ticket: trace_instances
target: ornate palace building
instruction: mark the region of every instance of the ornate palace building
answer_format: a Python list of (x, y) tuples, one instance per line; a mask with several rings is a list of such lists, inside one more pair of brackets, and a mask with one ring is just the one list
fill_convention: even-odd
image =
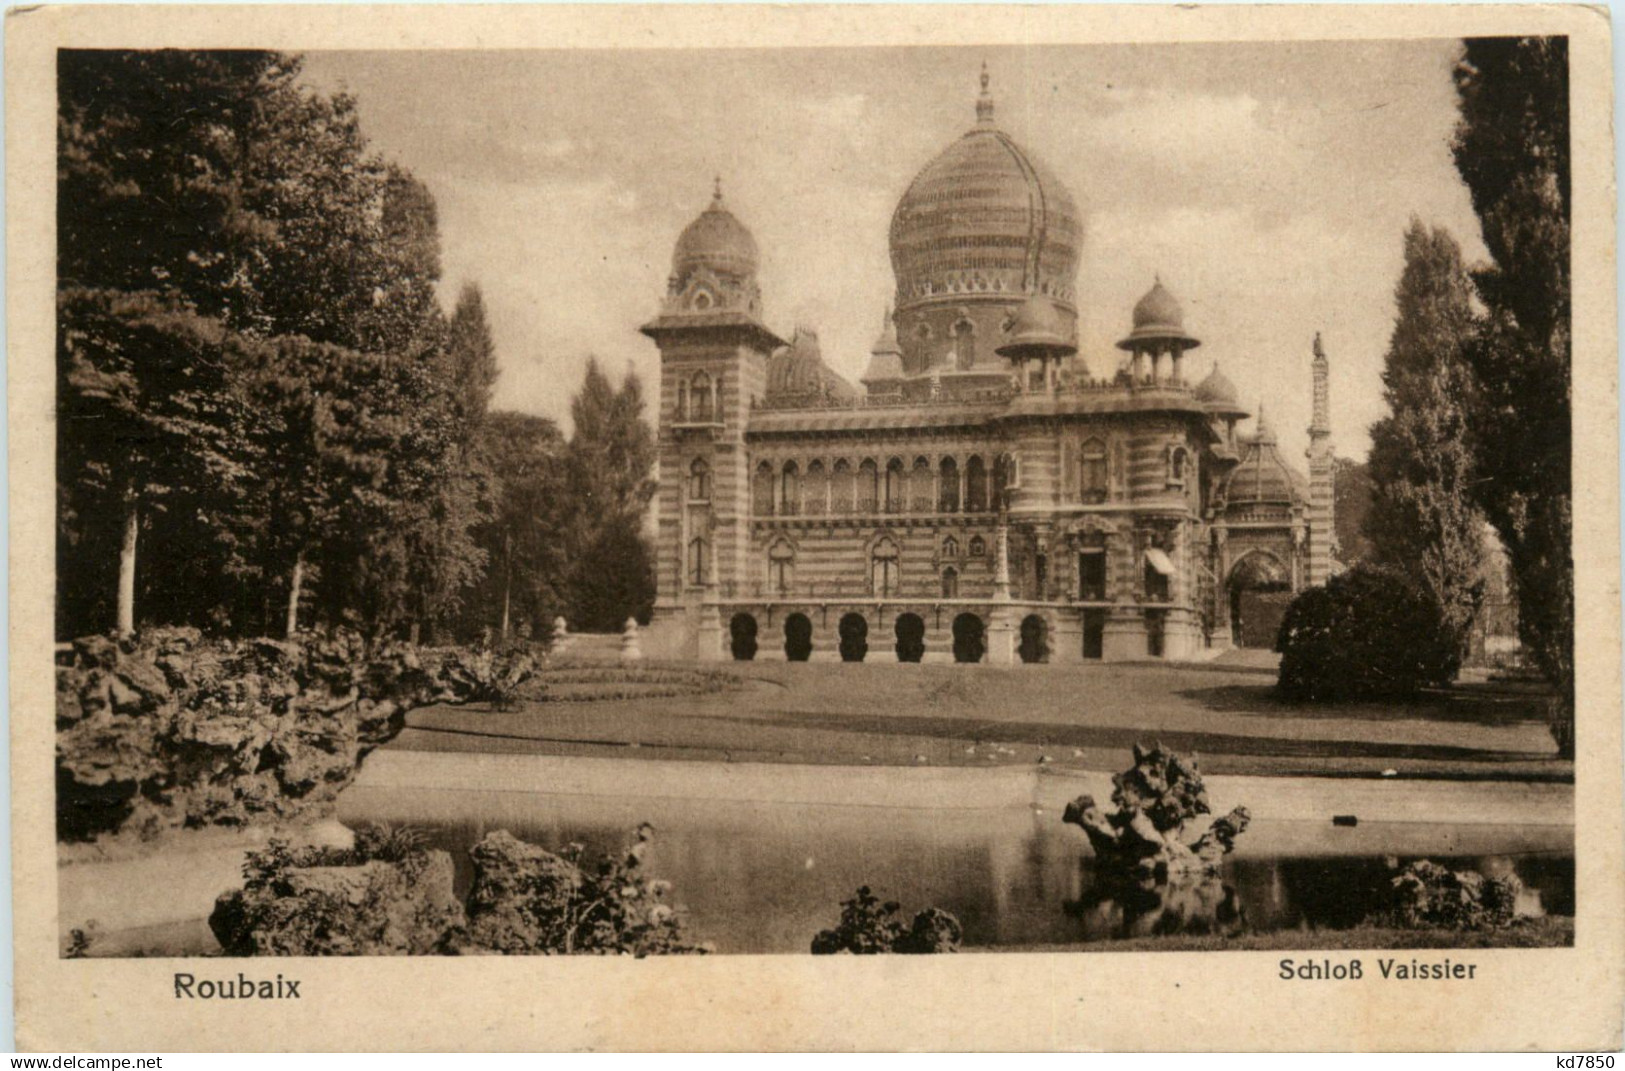
[(816, 334), (801, 328), (786, 342), (764, 324), (755, 239), (720, 196), (680, 234), (661, 314), (641, 329), (661, 350), (656, 606), (643, 648), (654, 657), (1011, 662), (1197, 658), (1233, 643), (1268, 645), (1290, 592), (1324, 581), (1332, 567), (1333, 509), (1326, 359), (1317, 336), (1309, 362), (1314, 398), (1308, 480), (1284, 460), (1262, 412), (1251, 436), (1236, 429), (1249, 414), (1217, 366), (1193, 385), (1193, 338), (1175, 298), (1158, 280), (1134, 308), (1112, 376), (1094, 379), (1076, 355), (1076, 279), (1084, 220), (1069, 190), (998, 125), (985, 71), (974, 125), (919, 173), (898, 203), (889, 232), (897, 295), (858, 387), (825, 365)]

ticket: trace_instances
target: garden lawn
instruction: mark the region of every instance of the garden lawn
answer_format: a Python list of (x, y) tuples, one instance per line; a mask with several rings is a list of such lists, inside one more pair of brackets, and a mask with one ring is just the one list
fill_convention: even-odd
[[(725, 690), (639, 698), (643, 686), (606, 683), (597, 700), (591, 687), (572, 682), (503, 713), (476, 705), (415, 710), (393, 748), (819, 763), (969, 765), (1040, 762), (1100, 770), (1117, 769), (1130, 743), (1157, 739), (1179, 751), (1197, 751), (1207, 772), (1372, 776), (1391, 769), (1401, 776), (1571, 781), (1573, 764), (1560, 760), (1541, 716), (1542, 694), (1531, 686), (1473, 684), (1411, 702), (1332, 705), (1287, 704), (1274, 697), (1274, 673), (1267, 668), (1146, 664), (1063, 666), (988, 666), (754, 662), (713, 667), (738, 676)], [(661, 673), (660, 665), (627, 666), (628, 675)]]

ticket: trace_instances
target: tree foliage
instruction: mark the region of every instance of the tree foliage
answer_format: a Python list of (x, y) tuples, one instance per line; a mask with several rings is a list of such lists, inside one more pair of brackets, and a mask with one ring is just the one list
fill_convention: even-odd
[(274, 632), (299, 622), (301, 582), (315, 585), (311, 607), (324, 618), (382, 631), (448, 619), (480, 574), (485, 557), (471, 534), (489, 510), (489, 490), (474, 437), (496, 368), (482, 314), (473, 317), (485, 351), (471, 364), (438, 307), (439, 241), (433, 197), (411, 174), (369, 152), (352, 98), (314, 92), (300, 81), (300, 58), (263, 51), (64, 51), (59, 58), (58, 181), (59, 632), (68, 635), (134, 623), (136, 601), (143, 621)]
[(1374, 550), (1365, 530), (1372, 499), (1372, 487), (1368, 464), (1339, 456), (1334, 458), (1333, 488), (1334, 502), (1334, 516), (1340, 561), (1346, 565), (1356, 564), (1371, 557)]
[(1293, 600), (1282, 622), (1277, 646), (1282, 652), (1278, 685), (1284, 696), (1296, 700), (1329, 701), (1410, 696), (1426, 687), (1447, 685), (1459, 667), (1459, 651), (1443, 629), (1437, 604), (1397, 571), (1362, 564), (1332, 578), (1323, 586), (1306, 589)]
[(1571, 394), (1570, 181), (1567, 38), (1469, 38), (1454, 74), (1461, 112), (1452, 147), (1456, 165), (1469, 191), (1491, 262), (1471, 276), (1486, 313), (1464, 353), (1472, 377), (1475, 403), (1470, 416), (1470, 440), (1482, 474), (1476, 485), (1478, 503), (1506, 546), (1518, 590), (1520, 632), (1525, 644), (1570, 710), (1573, 703), (1573, 582), (1571, 484)]
[(1414, 218), (1405, 236), (1405, 267), (1396, 291), (1397, 318), (1385, 360), (1383, 378), (1390, 414), (1373, 425), (1369, 471), (1373, 495), (1366, 526), (1378, 562), (1408, 574), (1414, 586), (1434, 600), (1450, 641), (1464, 651), (1482, 594), (1483, 518), (1473, 499), (1475, 457), (1467, 438), (1472, 389), (1461, 351), (1475, 329), (1469, 282), (1455, 238)]
[(630, 369), (617, 389), (594, 360), (589, 359), (582, 388), (572, 402), (573, 433), (568, 446), (568, 491), (572, 514), (567, 541), (570, 562), (567, 583), (572, 627), (594, 630), (618, 630), (629, 616), (647, 622), (654, 600), (655, 590), (652, 552), (643, 533), (644, 517), (656, 486), (651, 478), (655, 457), (654, 433), (644, 418), (641, 382)]

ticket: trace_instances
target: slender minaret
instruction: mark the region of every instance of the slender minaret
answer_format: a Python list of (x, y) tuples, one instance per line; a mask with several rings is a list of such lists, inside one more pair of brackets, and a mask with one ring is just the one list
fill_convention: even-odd
[(1329, 365), (1318, 331), (1314, 337), (1312, 363), (1313, 385), (1313, 406), (1312, 421), (1308, 430), (1310, 441), (1307, 453), (1310, 480), (1308, 581), (1310, 585), (1323, 585), (1330, 576), (1335, 540), (1334, 503), (1334, 459), (1329, 416)]

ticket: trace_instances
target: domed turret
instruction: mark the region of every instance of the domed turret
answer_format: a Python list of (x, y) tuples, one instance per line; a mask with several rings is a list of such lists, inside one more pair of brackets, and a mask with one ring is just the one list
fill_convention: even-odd
[(1194, 397), (1214, 415), (1226, 419), (1239, 419), (1250, 414), (1240, 403), (1238, 390), (1228, 377), (1224, 375), (1216, 362), (1211, 371), (1194, 389)]
[(897, 289), (898, 327), (906, 371), (918, 374), (955, 353), (960, 370), (997, 371), (996, 349), (1005, 320), (1030, 294), (1050, 297), (1069, 321), (1075, 316), (1074, 287), (1083, 233), (1082, 218), (1072, 196), (1051, 171), (998, 126), (985, 68), (975, 124), (919, 172), (895, 208), (890, 231), (890, 248)]
[(1185, 351), (1199, 347), (1200, 342), (1187, 334), (1184, 328), (1182, 307), (1172, 293), (1163, 285), (1158, 276), (1153, 286), (1135, 305), (1132, 315), (1132, 329), (1130, 335), (1116, 344), (1123, 350), (1134, 350), (1142, 346), (1170, 345), (1175, 344)]
[(717, 179), (711, 204), (679, 235), (673, 254), (672, 271), (674, 277), (683, 278), (699, 268), (706, 268), (720, 274), (738, 277), (754, 276), (759, 268), (759, 250), (752, 234), (724, 205), (719, 178)]
[(1223, 496), (1227, 506), (1272, 506), (1284, 509), (1308, 503), (1308, 484), (1306, 478), (1288, 465), (1279, 452), (1275, 433), (1261, 406), (1256, 433), (1247, 446), (1241, 460), (1228, 476), (1223, 486)]
[(719, 177), (709, 206), (682, 231), (675, 245), (665, 299), (658, 317), (640, 330), (658, 341), (672, 332), (709, 328), (728, 328), (765, 349), (785, 344), (762, 324), (761, 292), (757, 281), (760, 253), (751, 232), (724, 206)]
[(821, 397), (844, 400), (855, 397), (856, 390), (824, 363), (817, 333), (809, 328), (797, 327), (790, 344), (772, 355), (767, 362), (766, 392), (769, 398), (814, 398)]
[(1051, 300), (1035, 294), (1024, 302), (1011, 324), (1008, 340), (999, 346), (996, 352), (1001, 356), (1018, 360), (1030, 358), (1058, 358), (1075, 354), (1078, 348), (1070, 337), (1071, 326)]

